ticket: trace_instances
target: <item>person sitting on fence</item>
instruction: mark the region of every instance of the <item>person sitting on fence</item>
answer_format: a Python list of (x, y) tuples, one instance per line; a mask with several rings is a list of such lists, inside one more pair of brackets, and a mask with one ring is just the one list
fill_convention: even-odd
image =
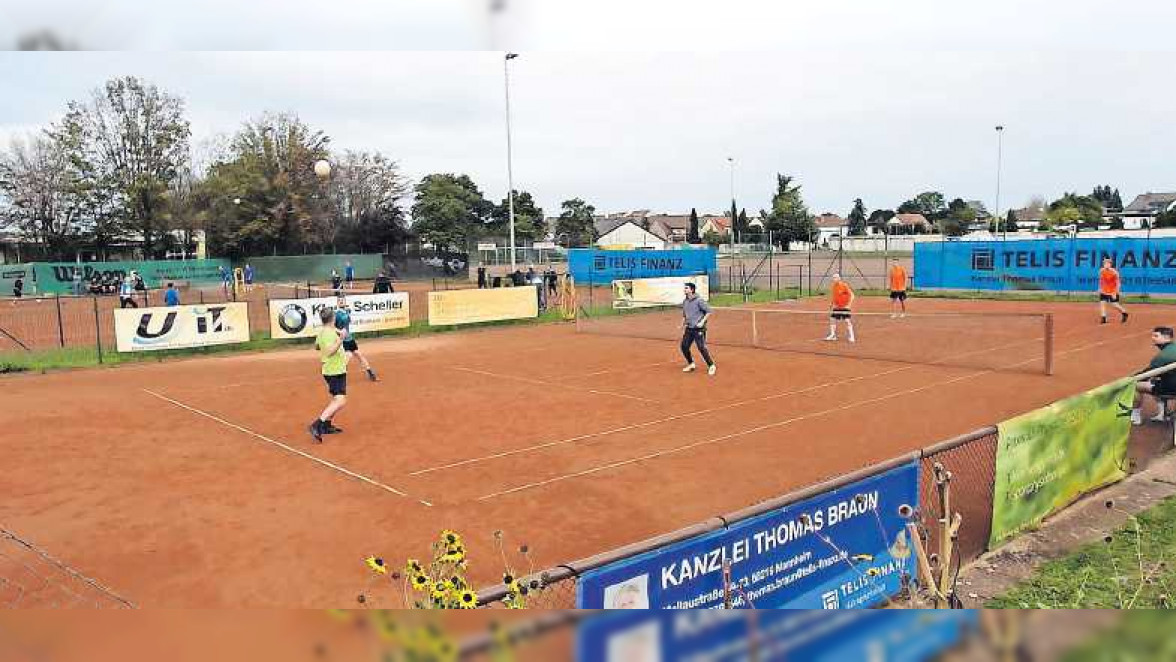
[(134, 281), (129, 274), (123, 280), (119, 291), (120, 307), (124, 309), (128, 307), (137, 308), (137, 304), (134, 299)]
[(180, 300), (179, 293), (175, 288), (174, 283), (168, 282), (165, 292), (165, 305), (168, 307), (175, 307), (180, 305)]
[[(1136, 406), (1131, 415), (1132, 423), (1139, 426), (1142, 422), (1142, 411), (1140, 406), (1144, 399), (1152, 399), (1156, 401), (1157, 414), (1150, 420), (1154, 422), (1165, 422), (1167, 413), (1166, 408), (1167, 400), (1176, 399), (1176, 370), (1137, 382), (1136, 390), (1139, 395)], [(1175, 333), (1172, 327), (1161, 326), (1153, 329), (1151, 339), (1159, 351), (1143, 372), (1155, 370), (1176, 363), (1176, 345), (1173, 341)]]
[(378, 274), (374, 282), (372, 293), (379, 294), (386, 294), (393, 293), (394, 289), (390, 278), (382, 271), (378, 273)]
[(21, 277), (17, 277), (13, 285), (13, 294), (16, 299), (20, 299), (23, 295), (24, 283), (23, 279)]

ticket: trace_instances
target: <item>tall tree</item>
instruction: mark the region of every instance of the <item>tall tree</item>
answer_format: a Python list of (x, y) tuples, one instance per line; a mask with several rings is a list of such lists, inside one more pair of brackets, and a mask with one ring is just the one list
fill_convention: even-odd
[(771, 211), (760, 211), (767, 228), (772, 231), (782, 248), (787, 249), (791, 242), (810, 242), (816, 233), (816, 226), (800, 193), (801, 186), (793, 183), (793, 177), (777, 173), (777, 187), (772, 199)]
[(439, 249), (465, 251), (470, 240), (480, 233), (493, 211), (493, 204), (487, 201), (469, 176), (449, 174), (432, 174), (424, 177), (415, 189), (416, 198), (412, 208), (413, 230), (421, 240), (432, 244)]
[(851, 236), (859, 236), (865, 234), (867, 223), (866, 209), (861, 198), (856, 198), (852, 209), (847, 218), (848, 226), (848, 231)]
[(1118, 189), (1116, 187), (1113, 191), (1108, 209), (1116, 211), (1123, 211), (1123, 203)]
[(333, 217), (338, 220), (333, 229), (333, 241), (340, 243), (347, 251), (382, 252), (404, 242), (408, 233), (408, 224), (402, 201), (410, 187), (395, 161), (378, 152), (356, 152), (347, 150), (338, 158), (331, 177), (331, 196), (335, 209)]
[(691, 244), (698, 244), (702, 242), (702, 240), (699, 234), (700, 226), (696, 208), (692, 208), (690, 218), (687, 242)]
[(945, 218), (948, 210), (943, 194), (935, 191), (927, 191), (919, 194), (913, 198), (902, 203), (897, 209), (897, 213), (919, 213), (932, 222)]
[[(542, 209), (537, 207), (531, 194), (525, 191), (515, 191), (514, 198), (515, 224), (516, 242), (533, 241), (546, 238), (547, 230), (544, 223), (544, 214)], [(504, 198), (500, 204), (494, 207), (492, 214), (492, 222), (487, 229), (492, 233), (501, 237), (509, 237), (509, 200)]]
[[(733, 221), (733, 225), (739, 228), (738, 236), (742, 238), (746, 237), (751, 231), (751, 225), (747, 214), (746, 209), (741, 209), (736, 221)], [(741, 240), (746, 242), (746, 238)]]
[(68, 154), (59, 141), (48, 135), (33, 135), (26, 140), (13, 139), (8, 152), (0, 156), (0, 227), (14, 231), (23, 238), (41, 247), (49, 259), (69, 259), (82, 242), (87, 218), (91, 209), (84, 185), (76, 179)]
[(320, 181), (314, 172), (314, 163), (329, 158), (328, 146), (331, 139), (321, 131), (313, 129), (291, 113), (265, 115), (245, 123), (226, 149), (226, 153), (211, 166), (202, 197), (206, 200), (208, 217), (216, 221), (209, 226), (209, 242), (217, 253), (236, 257), (253, 254), (292, 253), (328, 249), (336, 235), (335, 207), (330, 200), (330, 184)]
[(584, 246), (589, 245), (597, 239), (594, 220), (595, 208), (579, 198), (575, 198), (561, 202), (561, 212), (556, 222), (556, 226), (554, 231), (557, 241), (565, 234), (567, 238), (567, 246)]
[(1067, 225), (1077, 223), (1087, 229), (1097, 228), (1102, 221), (1103, 207), (1096, 199), (1090, 196), (1081, 196), (1074, 193), (1065, 193), (1062, 197), (1049, 204), (1045, 216), (1050, 226)]
[(728, 213), (729, 223), (731, 234), (729, 241), (742, 241), (742, 235), (747, 231), (738, 227), (738, 212), (735, 201), (733, 198), (731, 207)]
[(1017, 232), (1019, 229), (1018, 223), (1015, 211), (1013, 209), (1009, 209), (1004, 220), (1004, 226), (1002, 229), (1008, 232)]
[(70, 147), (71, 157), (79, 168), (93, 168), (94, 180), (111, 182), (117, 187), (120, 210), (127, 219), (127, 229), (141, 237), (144, 253), (149, 257), (159, 255), (165, 248), (168, 234), (167, 195), (169, 186), (188, 157), (190, 131), (182, 99), (162, 91), (154, 85), (130, 76), (110, 80), (102, 87), (92, 91), (89, 100), (70, 102), (58, 130), (59, 134), (83, 137)]

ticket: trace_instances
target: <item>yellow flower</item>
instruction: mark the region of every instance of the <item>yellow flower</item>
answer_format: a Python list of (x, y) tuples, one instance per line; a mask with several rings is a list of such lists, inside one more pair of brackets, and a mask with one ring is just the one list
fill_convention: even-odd
[(381, 575), (385, 575), (388, 573), (388, 569), (382, 558), (371, 556), (365, 559), (366, 565), (375, 573)]
[(415, 559), (409, 559), (406, 564), (406, 574), (410, 576), (414, 576), (423, 574), (423, 569), (419, 561)]
[(466, 590), (461, 592), (459, 600), (460, 607), (463, 609), (475, 609), (477, 606), (477, 596), (472, 591)]
[(447, 595), (450, 589), (450, 584), (446, 581), (441, 581), (434, 584), (431, 593), (432, 598), (436, 600), (443, 600)]
[(412, 585), (415, 590), (422, 591), (426, 591), (430, 589), (432, 581), (428, 577), (422, 574), (416, 574), (412, 580)]
[(441, 562), (452, 563), (459, 563), (464, 560), (465, 556), (464, 549), (461, 547), (449, 548), (446, 553), (441, 558)]
[(444, 530), (441, 535), (441, 541), (448, 547), (460, 546), (462, 542), (460, 535), (453, 531), (449, 530)]

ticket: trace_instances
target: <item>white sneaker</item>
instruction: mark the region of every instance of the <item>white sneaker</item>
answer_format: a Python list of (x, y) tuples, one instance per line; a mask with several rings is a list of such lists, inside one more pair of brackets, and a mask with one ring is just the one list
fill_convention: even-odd
[(892, 313), (890, 316), (891, 319), (896, 319), (898, 318), (898, 314), (896, 313)]
[(1151, 422), (1158, 423), (1163, 423), (1167, 421), (1166, 416), (1162, 413), (1161, 413), (1149, 419)]
[(697, 366), (693, 363), (692, 363), (684, 367), (682, 371), (685, 373), (690, 373), (695, 371)]
[(856, 338), (852, 336), (851, 335), (848, 339), (849, 342), (852, 343), (856, 343)]
[(900, 314), (900, 318), (904, 318), (908, 315), (904, 312)]
[(709, 376), (713, 376), (716, 374), (717, 370), (717, 366), (713, 364), (709, 366), (707, 371)]
[(830, 335), (826, 337), (823, 339), (826, 341), (836, 341), (838, 336), (834, 335)]
[(1142, 425), (1142, 414), (1140, 409), (1133, 409), (1131, 413), (1131, 424), (1137, 426)]

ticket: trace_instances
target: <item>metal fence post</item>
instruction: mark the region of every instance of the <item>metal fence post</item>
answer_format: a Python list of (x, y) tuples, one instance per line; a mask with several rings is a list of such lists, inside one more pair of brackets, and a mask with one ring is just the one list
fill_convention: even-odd
[(59, 338), (59, 344), (63, 349), (65, 345), (64, 338), (64, 333), (62, 315), (62, 310), (60, 300), (60, 292), (55, 297)]
[(103, 357), (100, 320), (97, 300), (97, 296), (92, 297), (95, 326), (95, 328), (97, 355), (99, 364), (103, 364), (104, 362)]
[(1045, 343), (1045, 374), (1052, 376), (1053, 372), (1054, 319), (1052, 313), (1046, 313), (1044, 325)]

